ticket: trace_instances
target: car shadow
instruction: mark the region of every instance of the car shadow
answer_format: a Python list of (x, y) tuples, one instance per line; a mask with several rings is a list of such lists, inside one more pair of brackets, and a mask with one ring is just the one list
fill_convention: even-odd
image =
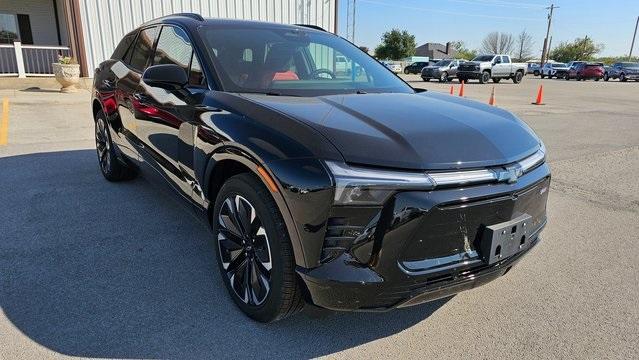
[(300, 315), (272, 324), (258, 324), (242, 315), (229, 298), (219, 276), (206, 225), (187, 214), (189, 208), (143, 178), (121, 183), (108, 183), (99, 173), (94, 149), (22, 155), (0, 158), (0, 202), (2, 206), (0, 228), (0, 307), (13, 326), (36, 343), (63, 354), (82, 357), (117, 358), (198, 358), (211, 357), (306, 358), (327, 355), (395, 334), (426, 319), (446, 303), (446, 299), (406, 309), (383, 313), (339, 313), (308, 307)]

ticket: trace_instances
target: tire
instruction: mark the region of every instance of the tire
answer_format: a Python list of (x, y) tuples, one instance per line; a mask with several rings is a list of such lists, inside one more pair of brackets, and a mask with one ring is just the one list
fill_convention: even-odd
[(446, 72), (442, 72), (442, 73), (439, 78), (439, 82), (443, 83), (448, 81), (448, 73)]
[(502, 78), (492, 78), (493, 83), (499, 83), (501, 79)]
[(542, 80), (543, 78), (544, 80), (545, 76), (542, 72), (540, 76)]
[(483, 71), (479, 79), (480, 83), (483, 84), (487, 83), (490, 79), (491, 77), (489, 72), (487, 71)]
[(603, 80), (607, 82), (608, 80), (609, 82), (609, 77), (608, 73), (604, 73)]
[(521, 83), (521, 82), (523, 78), (523, 72), (519, 71), (518, 70), (512, 78), (513, 83), (517, 84)]
[(601, 78), (596, 78), (593, 80), (597, 81), (600, 81)]
[(126, 180), (130, 180), (136, 176), (135, 170), (119, 160), (116, 153), (104, 113), (100, 110), (95, 117), (95, 132), (96, 150), (98, 157), (98, 162), (101, 172), (105, 179), (112, 182), (116, 182)]
[(621, 73), (619, 76), (619, 80), (622, 82), (627, 82), (628, 79), (626, 77), (624, 73)]
[(565, 75), (565, 80), (568, 81), (570, 80), (570, 75), (568, 74)]
[(463, 82), (467, 82), (467, 79), (466, 78), (458, 77), (458, 81), (461, 83)]
[[(232, 177), (223, 184), (216, 198), (211, 222), (215, 247), (221, 276), (230, 295), (238, 307), (249, 317), (260, 322), (271, 322), (291, 316), (301, 310), (304, 304), (301, 288), (297, 281), (291, 243), (282, 217), (270, 193), (253, 174), (243, 173)], [(242, 231), (247, 227), (251, 227), (249, 231)]]
[(430, 81), (430, 78), (423, 78), (422, 77), (423, 81), (428, 82)]
[(534, 70), (533, 73), (534, 76), (539, 76), (540, 74), (541, 73), (537, 70)]
[(404, 69), (404, 74), (409, 74), (410, 73), (408, 69)]

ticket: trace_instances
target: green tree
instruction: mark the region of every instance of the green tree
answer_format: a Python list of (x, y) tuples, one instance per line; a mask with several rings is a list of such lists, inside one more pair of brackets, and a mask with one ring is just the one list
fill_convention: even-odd
[(550, 59), (561, 62), (567, 62), (577, 60), (588, 61), (593, 59), (595, 55), (603, 50), (604, 46), (601, 44), (596, 44), (592, 39), (587, 36), (583, 38), (578, 38), (571, 42), (562, 42), (550, 51)]
[(398, 29), (393, 29), (389, 32), (387, 32), (382, 35), (382, 43), (375, 48), (375, 56), (380, 59), (400, 60), (415, 54), (416, 43), (415, 40), (415, 36), (410, 34), (406, 31), (401, 31)]
[(476, 50), (472, 50), (466, 47), (464, 42), (462, 41), (452, 41), (451, 43), (451, 47), (456, 50), (456, 55), (455, 57), (460, 59), (471, 60), (478, 55)]
[(598, 57), (594, 59), (594, 61), (603, 63), (607, 65), (610, 65), (617, 62), (639, 62), (639, 58), (638, 56), (634, 56), (630, 59), (629, 60), (628, 55), (625, 55), (621, 56), (616, 56)]

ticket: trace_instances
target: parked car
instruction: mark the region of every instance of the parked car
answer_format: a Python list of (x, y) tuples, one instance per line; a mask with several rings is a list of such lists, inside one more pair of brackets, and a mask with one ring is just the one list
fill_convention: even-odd
[(632, 80), (639, 81), (639, 63), (627, 62), (619, 62), (614, 64), (608, 69), (610, 70), (605, 71), (603, 79), (607, 82), (610, 78), (614, 79), (618, 79), (624, 82), (628, 80)]
[(389, 69), (393, 72), (396, 73), (401, 73), (402, 69), (401, 65), (400, 64), (383, 61), (382, 63)]
[(540, 74), (541, 78), (546, 78), (544, 77), (552, 78), (553, 76), (557, 78), (564, 78), (568, 70), (567, 64), (563, 63), (545, 63), (541, 70)]
[[(484, 284), (505, 274), (535, 246), (546, 223), (546, 206), (551, 177), (542, 142), (526, 124), (504, 109), (440, 93), (416, 91), (348, 41), (317, 28), (227, 19), (205, 19), (195, 14), (180, 14), (153, 20), (124, 36), (112, 56), (95, 70), (91, 101), (98, 162), (102, 175), (109, 181), (128, 180), (140, 173), (147, 173), (149, 182), (165, 184), (211, 227), (211, 256), (217, 257), (221, 279), (234, 303), (251, 318), (267, 323), (299, 312), (306, 301), (328, 309), (370, 311), (405, 307), (448, 296)], [(332, 61), (311, 51), (320, 47), (362, 67), (361, 77), (335, 75)], [(141, 222), (153, 214), (139, 214)]]
[(447, 60), (442, 60), (435, 64), (430, 66), (424, 67), (421, 72), (421, 76), (424, 81), (430, 81), (430, 79), (437, 79), (441, 82), (446, 82), (456, 77), (458, 67), (460, 63), (464, 62), (464, 60), (450, 59), (445, 59)]
[(428, 66), (428, 62), (414, 62), (404, 68), (404, 73), (407, 74), (420, 74), (423, 68), (427, 66)]
[(531, 73), (535, 76), (539, 76), (541, 67), (539, 63), (528, 63), (527, 68), (527, 74), (531, 74)]
[(583, 81), (591, 79), (598, 81), (604, 77), (604, 71), (603, 64), (599, 63), (592, 63), (580, 62), (571, 67), (565, 76), (565, 80), (575, 79), (578, 81)]
[(517, 84), (521, 82), (527, 70), (527, 64), (523, 63), (512, 63), (509, 55), (493, 54), (487, 55), (480, 55), (476, 57), (471, 61), (459, 65), (457, 76), (460, 82), (470, 79), (479, 79), (480, 83), (485, 83), (492, 79), (496, 84), (502, 79), (511, 79)]

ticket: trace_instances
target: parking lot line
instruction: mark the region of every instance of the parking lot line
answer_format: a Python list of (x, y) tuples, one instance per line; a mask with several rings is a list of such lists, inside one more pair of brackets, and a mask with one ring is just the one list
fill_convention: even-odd
[(2, 116), (0, 122), (0, 146), (6, 145), (8, 142), (8, 138), (9, 116), (9, 99), (6, 97), (4, 97), (2, 103)]

